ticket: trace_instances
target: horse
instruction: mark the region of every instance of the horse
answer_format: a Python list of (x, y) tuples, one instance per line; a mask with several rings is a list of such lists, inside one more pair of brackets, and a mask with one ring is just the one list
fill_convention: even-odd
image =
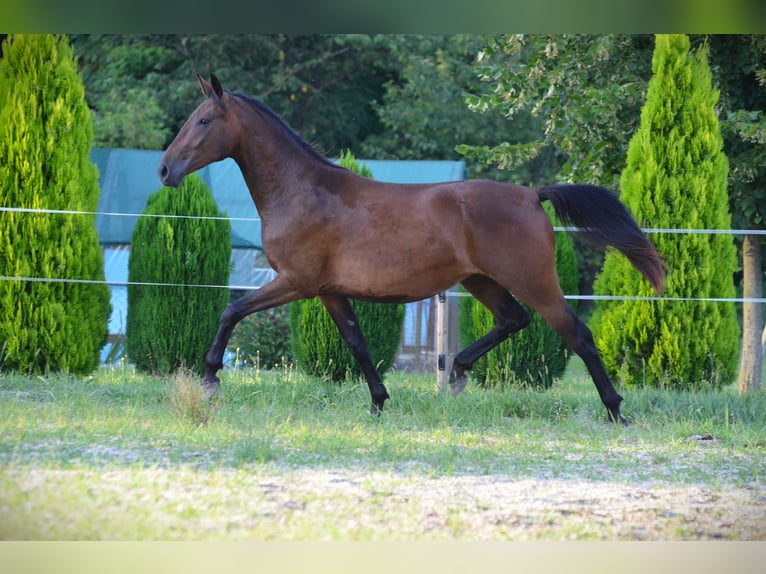
[(612, 422), (628, 424), (619, 407), (623, 399), (607, 375), (590, 330), (573, 312), (560, 288), (554, 261), (555, 232), (541, 203), (549, 201), (561, 222), (578, 228), (601, 248), (613, 247), (626, 256), (659, 295), (663, 289), (665, 264), (626, 208), (611, 190), (592, 185), (563, 184), (534, 188), (488, 180), (467, 180), (428, 184), (392, 184), (361, 177), (323, 157), (261, 101), (224, 89), (214, 73), (209, 82), (196, 74), (205, 99), (191, 114), (162, 156), (157, 172), (163, 185), (176, 188), (189, 173), (226, 158), (233, 158), (241, 171), (261, 219), (263, 249), (276, 275), (271, 282), (230, 304), (221, 315), (218, 330), (206, 355), (201, 384), (208, 398), (218, 391), (225, 347), (236, 324), (250, 314), (301, 299), (318, 297), (329, 313), (365, 377), (372, 400), (371, 412), (379, 415), (390, 395), (368, 353), (367, 344), (349, 300), (404, 303), (425, 299), (460, 284), (491, 311), (494, 328), (454, 356), (448, 382), (454, 396), (462, 392), (474, 361), (530, 323), (531, 315), (519, 302), (539, 313), (584, 362)]

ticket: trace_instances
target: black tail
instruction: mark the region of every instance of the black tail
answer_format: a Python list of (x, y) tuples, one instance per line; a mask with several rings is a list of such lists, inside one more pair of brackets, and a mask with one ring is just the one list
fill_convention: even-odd
[(603, 249), (610, 245), (623, 253), (651, 284), (657, 294), (662, 292), (665, 275), (665, 267), (654, 246), (640, 229), (629, 212), (612, 191), (601, 187), (590, 185), (557, 185), (543, 187), (538, 190), (538, 195), (541, 201), (550, 200), (558, 218), (566, 225), (580, 228), (587, 238)]

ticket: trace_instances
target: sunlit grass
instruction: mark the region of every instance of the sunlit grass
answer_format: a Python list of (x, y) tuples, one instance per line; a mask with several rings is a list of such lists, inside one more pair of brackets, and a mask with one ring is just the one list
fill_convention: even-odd
[[(383, 516), (367, 518), (380, 521), (363, 527), (333, 521), (333, 510), (325, 519), (302, 515), (301, 508), (334, 504), (353, 513), (355, 495), (340, 488), (325, 501), (307, 491), (293, 499), (281, 484), (294, 473), (342, 472), (391, 477), (393, 484), (406, 485), (411, 478), (496, 477), (506, 480), (556, 480), (632, 484), (704, 485), (708, 488), (760, 488), (766, 468), (766, 392), (742, 398), (734, 388), (689, 393), (650, 389), (624, 390), (623, 411), (632, 423), (627, 429), (611, 424), (585, 369), (574, 363), (564, 379), (547, 391), (502, 389), (484, 390), (470, 384), (458, 398), (439, 391), (431, 375), (391, 374), (386, 383), (392, 397), (381, 416), (369, 415), (369, 391), (362, 380), (334, 384), (306, 377), (294, 369), (224, 371), (220, 393), (211, 400), (202, 399), (196, 378), (186, 373), (165, 377), (149, 377), (124, 366), (104, 369), (88, 379), (64, 375), (34, 377), (0, 374), (0, 538), (98, 538), (271, 537), (261, 521), (279, 521), (278, 513), (270, 516), (269, 484), (277, 485), (292, 521), (288, 528), (280, 522), (281, 537), (301, 538), (321, 521), (323, 535), (340, 539), (386, 539), (389, 535)], [(456, 510), (448, 512), (437, 537), (464, 532), (467, 514)], [(538, 537), (594, 537), (588, 526), (569, 525), (570, 533), (542, 529)], [(247, 502), (237, 494), (238, 486), (257, 485), (258, 498)], [(205, 514), (220, 516), (222, 511), (234, 513), (231, 530)], [(385, 496), (386, 489), (374, 484), (365, 486), (365, 497)], [(399, 528), (417, 530), (414, 517), (399, 516)], [(163, 488), (176, 489), (168, 503)], [(126, 513), (125, 520), (108, 518)]]
[(503, 471), (505, 458), (537, 457), (553, 448), (574, 451), (617, 443), (624, 445), (652, 440), (683, 449), (689, 436), (706, 435), (737, 448), (763, 448), (766, 443), (766, 400), (763, 394), (742, 398), (733, 389), (688, 393), (647, 389), (624, 391), (623, 410), (633, 424), (625, 430), (609, 424), (591, 381), (577, 370), (545, 392), (526, 390), (483, 390), (470, 385), (459, 398), (437, 391), (434, 378), (423, 375), (391, 375), (387, 382), (392, 398), (379, 418), (368, 415), (369, 394), (363, 382), (348, 381), (340, 385), (307, 378), (292, 370), (225, 373), (221, 393), (209, 401), (203, 398), (195, 378), (186, 373), (164, 378), (147, 377), (127, 369), (105, 370), (89, 380), (64, 376), (42, 377), (2, 376), (0, 384), (3, 400), (0, 406), (1, 456), (26, 459), (21, 444), (41, 458), (81, 460), (76, 451), (96, 442), (138, 450), (159, 445), (169, 461), (179, 460), (187, 450), (208, 449), (204, 460), (213, 465), (238, 465), (267, 460), (289, 464), (410, 465), (450, 473), (466, 469), (483, 472)]

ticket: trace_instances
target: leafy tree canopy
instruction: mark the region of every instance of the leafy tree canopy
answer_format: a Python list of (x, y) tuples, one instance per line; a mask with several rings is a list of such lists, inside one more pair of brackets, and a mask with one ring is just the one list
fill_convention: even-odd
[(94, 113), (98, 145), (157, 149), (165, 147), (201, 98), (194, 75), (215, 73), (227, 86), (263, 100), (322, 151), (331, 155), (343, 148), (357, 148), (362, 139), (380, 130), (380, 124), (369, 104), (382, 93), (382, 86), (391, 76), (393, 63), (387, 51), (373, 37), (361, 35), (212, 35), (82, 35), (73, 37), (83, 77), (88, 89), (88, 101)]

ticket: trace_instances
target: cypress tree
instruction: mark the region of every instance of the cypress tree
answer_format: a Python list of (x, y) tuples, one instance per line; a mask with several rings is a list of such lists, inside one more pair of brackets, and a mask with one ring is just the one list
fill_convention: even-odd
[[(528, 326), (505, 341), (476, 362), (471, 371), (471, 375), (481, 386), (524, 385), (539, 388), (549, 388), (556, 378), (562, 375), (566, 367), (569, 351), (565, 342), (544, 320), (539, 314), (528, 309), (533, 317)], [(489, 310), (473, 297), (463, 297), (460, 302), (459, 330), (462, 347), (467, 346), (492, 329), (494, 325), (494, 320)], [(566, 233), (558, 233), (556, 238), (555, 261), (560, 284), (565, 294), (576, 294), (578, 287), (578, 266), (572, 238)], [(545, 208), (555, 225), (559, 225), (550, 206), (546, 204)], [(576, 303), (569, 303), (575, 309)]]
[[(220, 317), (228, 302), (229, 294), (226, 288), (215, 287), (228, 285), (231, 252), (230, 223), (224, 219), (207, 219), (168, 217), (142, 217), (137, 222), (132, 235), (129, 263), (128, 311), (126, 330), (128, 357), (140, 370), (155, 373), (171, 373), (182, 366), (200, 374), (204, 364), (204, 356), (215, 335)], [(221, 216), (211, 192), (197, 174), (190, 174), (178, 189), (164, 187), (148, 198), (144, 215), (195, 216), (213, 218)], [(132, 283), (158, 283), (163, 285), (136, 285)]]
[[(621, 178), (621, 198), (640, 221), (649, 222), (655, 228), (729, 229), (731, 225), (727, 194), (728, 161), (722, 151), (723, 143), (715, 110), (718, 94), (713, 88), (705, 48), (694, 54), (689, 53), (689, 41), (686, 35), (658, 35), (652, 62), (653, 76), (649, 84), (639, 129), (630, 142), (626, 165)], [(597, 303), (592, 323), (595, 339), (610, 375), (628, 385), (665, 385), (682, 387), (730, 382), (736, 366), (738, 347), (738, 327), (733, 303), (701, 301), (620, 301)], [(736, 295), (732, 277), (737, 265), (735, 249), (731, 235), (656, 233), (651, 238), (670, 267), (664, 293), (668, 298), (727, 298)], [(652, 296), (651, 290), (624, 258), (608, 253), (594, 288), (596, 294)]]
[[(362, 373), (329, 314), (317, 298), (297, 301), (289, 305), (291, 344), (293, 355), (298, 366), (309, 374), (326, 377), (338, 382), (350, 377), (360, 377)], [(404, 306), (400, 304), (388, 304), (351, 301), (361, 329), (367, 340), (370, 357), (382, 375), (389, 370), (393, 364), (399, 345), (404, 317)], [(349, 151), (341, 154), (339, 164), (349, 170), (365, 177), (373, 177), (368, 167), (361, 165)]]
[[(45, 281), (0, 281), (0, 365), (3, 369), (37, 373), (60, 370), (81, 374), (91, 372), (99, 365), (101, 348), (107, 343), (109, 315), (111, 311), (109, 290), (104, 281), (103, 256), (99, 245), (94, 215), (2, 212), (0, 216), (0, 276), (40, 278)], [(4, 42), (0, 64), (0, 205), (21, 208), (93, 212), (97, 211), (99, 192), (97, 167), (89, 160), (93, 139), (92, 122), (73, 51), (66, 37), (54, 35), (12, 35)], [(55, 280), (72, 280), (84, 282), (60, 282)]]

